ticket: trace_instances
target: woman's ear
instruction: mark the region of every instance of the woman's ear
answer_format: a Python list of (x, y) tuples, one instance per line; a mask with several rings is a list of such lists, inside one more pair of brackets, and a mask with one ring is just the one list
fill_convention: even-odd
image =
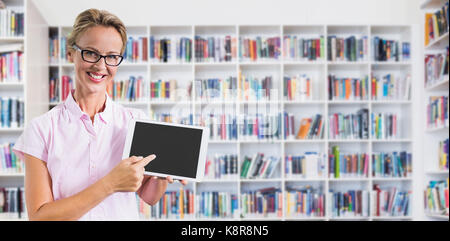
[(71, 63), (75, 62), (73, 60), (75, 52), (72, 48), (69, 48), (67, 54), (67, 58), (70, 63)]

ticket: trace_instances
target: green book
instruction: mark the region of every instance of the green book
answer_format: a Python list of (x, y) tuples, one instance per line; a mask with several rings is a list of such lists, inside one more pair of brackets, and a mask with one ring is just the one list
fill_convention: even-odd
[(320, 57), (323, 58), (324, 58), (325, 45), (325, 41), (324, 36), (320, 36)]
[(332, 148), (332, 152), (335, 157), (335, 178), (339, 178), (340, 176), (340, 153), (339, 146), (335, 146)]
[(246, 156), (242, 165), (241, 176), (241, 178), (245, 178), (247, 175), (248, 169), (250, 165), (250, 159), (247, 157)]

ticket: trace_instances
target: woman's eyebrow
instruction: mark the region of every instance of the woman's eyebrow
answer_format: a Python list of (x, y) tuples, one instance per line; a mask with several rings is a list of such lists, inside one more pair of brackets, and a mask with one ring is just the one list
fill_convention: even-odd
[[(87, 47), (85, 48), (90, 49), (96, 51), (98, 53), (99, 53), (101, 52), (97, 49), (93, 47)], [(119, 54), (119, 52), (115, 51), (111, 51), (107, 52), (107, 54)]]

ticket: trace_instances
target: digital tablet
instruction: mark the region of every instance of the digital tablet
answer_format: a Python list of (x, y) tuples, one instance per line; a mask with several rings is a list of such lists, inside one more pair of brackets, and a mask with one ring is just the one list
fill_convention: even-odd
[(146, 157), (152, 154), (156, 154), (156, 158), (149, 163), (145, 168), (145, 174), (154, 176), (165, 177), (170, 176), (174, 179), (182, 179), (194, 181), (200, 181), (204, 175), (208, 138), (208, 134), (207, 127), (202, 127), (142, 120), (132, 120), (128, 129), (123, 154), (123, 160), (132, 156), (139, 156)]

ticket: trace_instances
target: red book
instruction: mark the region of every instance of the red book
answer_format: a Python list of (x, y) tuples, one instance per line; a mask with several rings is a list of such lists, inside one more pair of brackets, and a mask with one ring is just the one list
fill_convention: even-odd
[(318, 58), (319, 60), (320, 56), (320, 50), (321, 52), (320, 45), (320, 39), (316, 39), (315, 42), (316, 40), (316, 58)]
[(254, 40), (252, 40), (253, 51), (252, 55), (253, 53), (253, 60), (256, 61), (257, 59), (257, 48), (256, 41)]
[(376, 216), (380, 216), (380, 195), (381, 191), (378, 184), (374, 184), (373, 186), (373, 190), (377, 191), (376, 192), (376, 202), (375, 200), (376, 208)]
[(339, 134), (339, 118), (338, 114), (334, 114), (335, 118), (335, 135), (338, 136)]
[(222, 134), (221, 132), (222, 136), (222, 140), (225, 140), (226, 138), (226, 120), (225, 115), (222, 115), (222, 125), (221, 123), (222, 127)]
[(148, 61), (148, 39), (149, 38), (145, 37), (143, 39), (142, 37), (143, 53), (143, 61)]

